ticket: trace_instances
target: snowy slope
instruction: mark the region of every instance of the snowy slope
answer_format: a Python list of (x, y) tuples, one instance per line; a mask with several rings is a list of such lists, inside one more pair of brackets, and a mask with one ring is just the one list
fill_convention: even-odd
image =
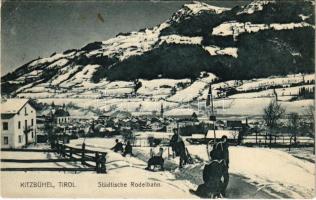
[[(248, 178), (250, 182), (257, 184), (260, 190), (268, 191), (282, 197), (282, 194), (291, 198), (310, 198), (314, 196), (315, 186), (314, 175), (315, 177), (314, 165), (310, 162), (301, 160), (279, 150), (259, 148), (235, 147), (230, 147), (230, 172)], [(189, 150), (191, 154), (196, 155), (205, 160), (209, 160), (206, 153), (206, 148), (203, 144), (202, 146), (190, 146)]]
[[(243, 33), (257, 33), (266, 30), (273, 30), (276, 34), (280, 31), (285, 30), (294, 31), (301, 30), (308, 31), (307, 28), (315, 28), (308, 19), (313, 15), (305, 12), (301, 12), (299, 7), (294, 6), (287, 8), (275, 1), (258, 1), (256, 0), (243, 7), (231, 9), (218, 7), (195, 1), (191, 3), (184, 4), (181, 8), (168, 19), (162, 23), (153, 27), (127, 33), (121, 33), (109, 40), (91, 43), (80, 49), (74, 49), (68, 50), (62, 53), (55, 53), (46, 58), (39, 58), (28, 63), (22, 66), (14, 72), (3, 77), (1, 83), (5, 92), (22, 97), (32, 97), (32, 92), (37, 97), (65, 97), (65, 92), (69, 92), (68, 96), (75, 95), (79, 98), (85, 98), (89, 97), (89, 90), (96, 89), (98, 94), (92, 96), (101, 98), (104, 94), (98, 90), (109, 89), (108, 93), (114, 96), (132, 92), (132, 89), (111, 89), (106, 86), (109, 80), (108, 76), (120, 69), (120, 63), (140, 59), (141, 63), (135, 63), (150, 67), (151, 63), (143, 63), (142, 58), (152, 54), (149, 53), (156, 51), (166, 51), (171, 47), (182, 53), (184, 47), (192, 46), (197, 47), (207, 52), (210, 58), (221, 56), (226, 59), (228, 55), (230, 60), (227, 64), (229, 70), (235, 62), (234, 59), (241, 59), (239, 48), (242, 44), (234, 43), (225, 44), (221, 37), (232, 36), (236, 37)], [(271, 13), (271, 15), (266, 23), (254, 23), (246, 20), (248, 16), (253, 16), (255, 19), (261, 15), (255, 15), (262, 12), (271, 5), (280, 7), (280, 9), (299, 10), (300, 14), (295, 15), (292, 22), (278, 23), (278, 13)], [(278, 45), (286, 47), (286, 51), (290, 51), (293, 56), (297, 56), (306, 59), (303, 52), (280, 38), (278, 39)], [(194, 32), (183, 35), (177, 27), (190, 22), (192, 20), (194, 29), (202, 29), (198, 36)], [(194, 91), (187, 89), (189, 93), (195, 93), (200, 91), (203, 87), (201, 83), (193, 83)], [(210, 21), (215, 20), (217, 23), (208, 25), (199, 22), (204, 20)], [(213, 73), (217, 72), (216, 65), (211, 67), (208, 72)], [(141, 87), (140, 94), (149, 95)], [(160, 95), (166, 96), (168, 91), (166, 88)], [(193, 95), (187, 99), (192, 99), (196, 96)], [(146, 79), (146, 77), (135, 77), (142, 79)], [(53, 90), (55, 94), (48, 94)], [(196, 58), (197, 61), (202, 60), (207, 58), (200, 59)], [(193, 69), (200, 66), (191, 66)], [(203, 34), (203, 30), (209, 30)], [(166, 62), (172, 62), (172, 58)], [(184, 58), (189, 59), (190, 55)], [(311, 6), (306, 3), (306, 7)], [(167, 29), (174, 30), (168, 32)], [(204, 62), (195, 65), (200, 65), (207, 61)], [(156, 77), (161, 77), (158, 73)], [(41, 92), (39, 88), (43, 88)]]
[[(120, 81), (108, 82), (104, 81), (95, 85), (83, 79), (82, 84), (90, 85), (86, 89), (74, 88), (70, 91), (63, 89), (55, 89), (47, 87), (43, 84), (31, 88), (27, 88), (22, 92), (17, 95), (22, 98), (36, 98), (41, 102), (49, 104), (53, 102), (56, 104), (71, 103), (83, 108), (89, 108), (100, 109), (106, 112), (111, 112), (117, 110), (122, 110), (134, 113), (139, 112), (149, 113), (154, 112), (159, 112), (162, 104), (166, 113), (170, 111), (181, 113), (181, 109), (187, 109), (196, 113), (200, 113), (197, 109), (201, 106), (205, 108), (206, 99), (209, 94), (209, 87), (211, 82), (215, 108), (219, 114), (256, 115), (261, 115), (265, 106), (276, 96), (272, 87), (277, 87), (275, 90), (282, 105), (286, 107), (286, 112), (296, 112), (303, 113), (305, 108), (314, 101), (310, 99), (291, 101), (289, 100), (297, 96), (300, 88), (313, 89), (314, 74), (298, 74), (285, 76), (239, 81), (234, 80), (214, 83), (218, 78), (210, 73), (206, 77), (202, 77), (191, 83), (189, 79), (157, 79), (149, 80), (139, 79), (141, 86), (134, 95), (134, 83), (129, 81)], [(239, 93), (225, 96), (227, 90), (234, 88)], [(248, 109), (250, 105), (254, 109)], [(180, 110), (175, 110), (175, 108), (179, 108)]]
[[(285, 152), (261, 148), (234, 147), (230, 147), (230, 171), (231, 175), (239, 175), (245, 178), (244, 180), (256, 186), (258, 190), (254, 191), (249, 190), (244, 196), (249, 198), (257, 192), (262, 191), (269, 193), (275, 197), (304, 198), (310, 198), (313, 196), (315, 183), (314, 182), (315, 173), (313, 164), (309, 162), (298, 159)], [(168, 177), (172, 177), (173, 182), (179, 184), (179, 188), (186, 190), (197, 187), (197, 182), (201, 181), (202, 171), (204, 162), (191, 166), (186, 166), (183, 170), (179, 171), (163, 172), (162, 176)], [(134, 148), (138, 158), (130, 158), (128, 157), (123, 159), (120, 155), (110, 152), (108, 159), (109, 161), (113, 160), (121, 166), (120, 162), (128, 168), (127, 166), (134, 168), (135, 167), (141, 169), (137, 172), (144, 178), (150, 176), (156, 176), (156, 173), (150, 173), (145, 175), (142, 169), (147, 165), (144, 163), (149, 157), (150, 148), (143, 147), (139, 148)], [(110, 148), (114, 145), (114, 139), (101, 139), (94, 138), (86, 140), (86, 147), (97, 150), (102, 150)], [(191, 154), (200, 158), (206, 162), (208, 161), (205, 145), (190, 145), (186, 144)], [(168, 155), (167, 147), (164, 147), (164, 153), (163, 155), (166, 159), (166, 167), (176, 168), (179, 159), (167, 159)], [(119, 180), (125, 173), (115, 167), (112, 169), (110, 164), (109, 174), (115, 173)], [(72, 142), (73, 145), (81, 145), (82, 140), (80, 139)], [(229, 185), (228, 194), (231, 193), (229, 189), (233, 189), (238, 185)], [(164, 182), (159, 175), (158, 181)], [(120, 175), (113, 171), (121, 171)], [(231, 182), (234, 182), (235, 177), (232, 177)], [(260, 162), (257, 161), (260, 157)], [(233, 196), (229, 198), (235, 198)]]

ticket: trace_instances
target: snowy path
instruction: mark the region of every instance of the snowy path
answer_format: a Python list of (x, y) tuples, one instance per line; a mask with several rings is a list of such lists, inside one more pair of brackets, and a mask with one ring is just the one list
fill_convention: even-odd
[[(228, 197), (235, 198), (309, 198), (313, 196), (315, 192), (314, 188), (315, 184), (314, 179), (315, 174), (313, 163), (296, 158), (289, 154), (275, 149), (239, 147), (230, 147), (230, 172), (231, 178), (227, 193)], [(165, 167), (172, 175), (176, 177), (175, 179), (190, 183), (186, 189), (196, 189), (197, 185), (202, 183), (201, 177), (203, 168), (208, 159), (206, 151), (205, 145), (187, 145), (190, 153), (196, 158), (203, 162), (193, 165), (189, 165), (180, 171), (176, 169), (178, 161), (177, 159), (165, 160)], [(114, 139), (100, 139), (92, 138), (85, 142), (100, 149), (109, 148), (114, 145)], [(134, 148), (138, 159), (145, 163), (149, 157), (149, 148), (144, 147), (142, 148)], [(168, 156), (165, 148), (164, 158)], [(156, 173), (146, 173), (151, 176)], [(161, 178), (162, 180), (166, 175), (164, 174)], [(241, 189), (239, 185), (245, 186)], [(110, 161), (111, 157), (107, 159)], [(131, 160), (129, 162), (135, 162)]]
[[(92, 138), (85, 141), (87, 148), (94, 150), (104, 151), (108, 152), (107, 161), (108, 175), (115, 175), (113, 180), (118, 181), (130, 176), (130, 174), (134, 174), (138, 177), (133, 176), (133, 181), (136, 177), (138, 181), (154, 180), (160, 182), (163, 186), (154, 194), (158, 194), (157, 198), (198, 198), (190, 193), (188, 193), (189, 189), (196, 189), (198, 185), (202, 183), (202, 171), (205, 163), (203, 162), (185, 166), (182, 170), (177, 169), (178, 158), (172, 159), (165, 159), (165, 167), (166, 171), (162, 172), (151, 172), (144, 170), (147, 161), (149, 157), (149, 147), (139, 148), (134, 148), (134, 151), (137, 157), (122, 157), (120, 154), (107, 150), (114, 145), (113, 139), (98, 139)], [(258, 188), (250, 183), (246, 182), (244, 178), (238, 175), (230, 174), (230, 180), (227, 191), (227, 198), (276, 198), (274, 196), (262, 191)], [(82, 144), (82, 140), (76, 140), (77, 147)], [(142, 197), (143, 190), (139, 195)], [(171, 189), (172, 193), (167, 192)]]
[[(202, 183), (202, 171), (208, 159), (204, 145), (187, 146), (191, 154), (196, 160), (195, 164), (186, 166), (180, 170), (177, 168), (178, 158), (172, 159), (165, 159), (165, 165), (166, 171), (152, 172), (144, 170), (149, 156), (149, 147), (133, 148), (137, 157), (124, 157), (118, 153), (114, 153), (108, 149), (114, 145), (114, 139), (96, 138), (88, 138), (85, 142), (88, 149), (108, 152), (107, 159), (107, 174), (97, 174), (89, 172), (83, 172), (76, 174), (52, 172), (4, 172), (1, 174), (2, 182), (2, 189), (8, 194), (13, 194), (17, 197), (21, 194), (31, 194), (35, 197), (43, 197), (43, 194), (47, 194), (46, 197), (51, 197), (52, 189), (47, 189), (42, 193), (38, 193), (37, 189), (17, 190), (13, 186), (19, 184), (19, 181), (28, 181), (32, 180), (36, 177), (48, 181), (52, 181), (73, 180), (77, 185), (77, 187), (62, 191), (61, 193), (56, 193), (56, 197), (61, 197), (69, 195), (84, 197), (94, 197), (98, 196), (112, 198), (198, 198), (189, 193), (189, 189), (196, 189), (198, 185)], [(314, 192), (314, 164), (310, 162), (298, 159), (282, 151), (257, 148), (235, 147), (230, 147), (230, 179), (227, 191), (227, 198), (309, 198), (313, 196)], [(129, 186), (125, 188), (117, 187), (98, 187), (98, 184), (109, 184), (110, 182), (114, 183), (125, 183)], [(48, 155), (37, 153), (27, 153), (21, 157), (43, 158), (55, 155)], [(71, 140), (71, 146), (80, 147), (83, 141), (82, 139)], [(2, 158), (8, 158), (12, 157), (11, 153), (1, 152)], [(142, 187), (131, 186), (132, 183), (137, 184), (142, 183), (146, 185)], [(163, 157), (167, 158), (166, 150)], [(18, 179), (14, 178), (19, 175)], [(66, 167), (66, 163), (62, 165)]]

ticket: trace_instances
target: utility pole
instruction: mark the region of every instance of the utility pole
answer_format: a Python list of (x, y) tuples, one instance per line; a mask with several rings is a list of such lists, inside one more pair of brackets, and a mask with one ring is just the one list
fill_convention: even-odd
[(209, 90), (209, 94), (207, 95), (209, 95), (207, 99), (207, 104), (209, 103), (208, 101), (210, 101), (211, 105), (211, 113), (209, 117), (210, 121), (213, 121), (213, 128), (214, 138), (214, 142), (216, 142), (216, 132), (215, 130), (216, 118), (214, 110), (214, 106), (212, 92), (212, 87), (210, 83)]
[(214, 112), (214, 108), (213, 99), (212, 92), (211, 83), (210, 86), (211, 90), (210, 88), (211, 92), (211, 95), (210, 93), (211, 97), (211, 104), (212, 112), (212, 116), (214, 116), (213, 126), (214, 136), (214, 144), (216, 141), (216, 130), (215, 132), (216, 117)]

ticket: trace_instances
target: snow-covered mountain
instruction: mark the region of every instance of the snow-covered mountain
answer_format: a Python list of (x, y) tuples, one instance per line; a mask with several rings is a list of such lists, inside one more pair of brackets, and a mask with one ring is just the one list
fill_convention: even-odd
[(206, 91), (209, 83), (215, 81), (224, 84), (231, 82), (236, 83), (240, 80), (246, 81), (255, 78), (262, 78), (276, 75), (283, 76), (287, 74), (314, 73), (314, 20), (313, 3), (309, 1), (295, 1), (291, 2), (273, 1), (255, 1), (243, 7), (238, 6), (231, 9), (218, 7), (199, 2), (194, 2), (184, 5), (166, 21), (154, 27), (128, 33), (121, 33), (110, 40), (90, 43), (80, 49), (73, 49), (60, 53), (54, 53), (49, 57), (36, 59), (3, 76), (1, 82), (1, 92), (12, 96), (42, 98), (56, 97), (101, 98), (105, 96), (121, 97), (134, 93), (145, 96), (151, 95), (160, 98), (166, 98), (170, 101), (177, 101), (182, 89), (186, 93), (192, 93), (193, 97), (185, 96), (189, 99), (201, 98)]

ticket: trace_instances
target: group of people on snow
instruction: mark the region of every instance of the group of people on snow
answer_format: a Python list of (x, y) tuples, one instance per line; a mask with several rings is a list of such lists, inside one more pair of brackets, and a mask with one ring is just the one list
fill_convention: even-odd
[[(214, 142), (213, 148), (209, 153), (210, 159), (210, 163), (205, 165), (203, 172), (203, 184), (199, 185), (196, 191), (190, 191), (201, 197), (207, 198), (224, 197), (226, 196), (226, 189), (228, 185), (229, 179), (229, 175), (228, 171), (229, 167), (229, 154), (228, 147), (227, 136), (223, 136), (219, 142)], [(171, 146), (172, 152), (173, 157), (179, 157), (179, 168), (182, 168), (184, 165), (193, 163), (193, 160), (188, 151), (182, 138), (179, 134), (176, 128), (173, 135), (170, 140), (169, 146)], [(147, 164), (146, 170), (152, 170), (152, 166), (160, 166), (160, 170), (164, 170), (164, 162), (163, 153), (164, 149), (161, 147), (155, 148), (157, 149), (151, 148), (150, 151), (150, 157)], [(124, 157), (128, 154), (134, 156), (131, 143), (128, 141), (123, 149), (123, 143), (116, 139), (115, 142), (116, 142), (115, 146), (110, 149), (116, 152), (121, 152)]]
[(113, 150), (115, 152), (122, 152), (122, 156), (124, 156), (124, 158), (127, 154), (131, 154), (129, 155), (134, 156), (133, 152), (133, 148), (130, 142), (131, 141), (127, 141), (126, 146), (125, 144), (125, 148), (123, 148), (123, 143), (121, 142), (117, 139), (114, 141), (116, 142), (115, 146), (110, 149)]

